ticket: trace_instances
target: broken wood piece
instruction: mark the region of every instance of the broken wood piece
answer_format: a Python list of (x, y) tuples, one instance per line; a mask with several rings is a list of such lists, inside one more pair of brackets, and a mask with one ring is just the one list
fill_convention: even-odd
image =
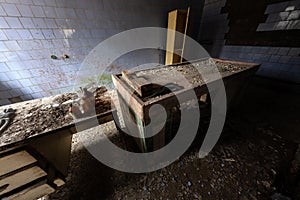
[(224, 159), (224, 161), (231, 162), (235, 162), (235, 159), (230, 158), (228, 159)]
[(65, 183), (62, 179), (58, 178), (57, 177), (54, 181), (54, 185), (55, 183), (57, 187), (59, 187), (65, 184)]
[(126, 71), (122, 71), (122, 76), (125, 81), (141, 96), (147, 96), (153, 92), (153, 90), (159, 89), (162, 86), (155, 84), (154, 84), (150, 81), (152, 80), (147, 80), (146, 78), (142, 76), (138, 76), (134, 74), (130, 73)]

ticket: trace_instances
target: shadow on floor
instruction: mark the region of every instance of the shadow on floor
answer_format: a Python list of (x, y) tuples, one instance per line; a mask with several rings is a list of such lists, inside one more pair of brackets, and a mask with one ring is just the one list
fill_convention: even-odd
[[(286, 179), (290, 174), (285, 174), (289, 169), (293, 154), (295, 143), (300, 143), (300, 119), (299, 115), (300, 111), (300, 86), (259, 77), (254, 77), (246, 90), (240, 103), (236, 108), (236, 114), (238, 118), (235, 125), (242, 128), (229, 137), (222, 137), (217, 145), (215, 149), (216, 160), (221, 158), (218, 154), (218, 149), (237, 145), (235, 149), (240, 151), (235, 159), (242, 156), (246, 163), (232, 162), (232, 165), (237, 165), (236, 171), (247, 169), (251, 172), (259, 171), (257, 175), (253, 175), (254, 185), (256, 184), (255, 177), (259, 175), (265, 176), (261, 171), (269, 172), (271, 168), (275, 169), (277, 173), (275, 183), (276, 187), (280, 193), (293, 195), (300, 187), (300, 182), (296, 180), (294, 183), (295, 188), (286, 191), (286, 187), (290, 187), (290, 181)], [(143, 175), (137, 175), (118, 172), (103, 165), (99, 162), (84, 148), (76, 148), (72, 155), (70, 170), (66, 185), (59, 190), (55, 194), (51, 195), (51, 199), (119, 199), (111, 197), (115, 188), (118, 188), (120, 195), (116, 195), (124, 200), (127, 193), (127, 199), (131, 199), (131, 195), (136, 195), (135, 199), (144, 195), (141, 189), (142, 184), (139, 180)], [(177, 169), (175, 165), (170, 165), (166, 171), (176, 174), (185, 173), (192, 173), (192, 177), (198, 178), (204, 182), (203, 176), (214, 172), (210, 171), (202, 174), (198, 171)], [(288, 140), (288, 155), (278, 146), (279, 153), (272, 150), (278, 145), (281, 145), (281, 140), (277, 141), (273, 140), (273, 135), (260, 133), (271, 129), (272, 134), (280, 135), (284, 140)], [(248, 178), (241, 173), (240, 179), (233, 179), (247, 189), (254, 189), (243, 182)], [(233, 190), (228, 192), (230, 195), (236, 187), (230, 180), (224, 190), (220, 190), (220, 196), (224, 195), (228, 188)], [(180, 188), (180, 184), (175, 184), (177, 188), (166, 192), (167, 195), (176, 195)], [(158, 178), (163, 170), (157, 172), (146, 174), (150, 180), (156, 174)], [(161, 196), (163, 194), (158, 192), (151, 192), (152, 198)], [(190, 163), (200, 162), (198, 166), (205, 166), (205, 160), (197, 160)], [(276, 165), (269, 161), (264, 160), (270, 160), (277, 159), (280, 161)], [(194, 188), (200, 191), (203, 190), (198, 186)], [(225, 177), (232, 172), (225, 172)], [(264, 131), (257, 131), (260, 127)], [(214, 171), (223, 171), (218, 168)], [(232, 152), (230, 156), (235, 156)], [(249, 167), (251, 163), (254, 167)], [(196, 183), (196, 179), (191, 182)], [(284, 165), (280, 166), (282, 162)], [(177, 170), (172, 171), (173, 168)], [(267, 189), (263, 188), (262, 191)]]
[(109, 168), (102, 164), (91, 155), (85, 148), (82, 148), (72, 153), (72, 159), (77, 161), (71, 161), (70, 171), (69, 175), (67, 179), (70, 179), (62, 189), (57, 195), (54, 195), (52, 199), (71, 199), (75, 200), (84, 199), (106, 199), (112, 193), (113, 187), (111, 184), (111, 179), (113, 170)]
[[(279, 192), (286, 194), (297, 199), (300, 195), (299, 191), (300, 187), (300, 167), (296, 164), (300, 162), (299, 154), (297, 154), (297, 146), (299, 152), (300, 144), (300, 85), (259, 77), (254, 77), (247, 88), (240, 103), (236, 108), (234, 114), (238, 117), (241, 122), (238, 126), (242, 127), (239, 131), (239, 135), (243, 136), (243, 134), (252, 134), (260, 130), (267, 132), (269, 131), (273, 133), (272, 136), (274, 140), (274, 134), (278, 135), (285, 140), (290, 142), (290, 147), (295, 146), (292, 154), (281, 162), (279, 171), (278, 170), (274, 184)], [(291, 172), (295, 167), (296, 167), (296, 172)], [(248, 126), (248, 130), (244, 129)]]
[(275, 132), (281, 136), (286, 139), (300, 144), (300, 84), (295, 84), (283, 82), (276, 80), (268, 79), (255, 76), (251, 81), (245, 92), (238, 108), (237, 109), (239, 115), (246, 120), (256, 127), (261, 127), (272, 128)]

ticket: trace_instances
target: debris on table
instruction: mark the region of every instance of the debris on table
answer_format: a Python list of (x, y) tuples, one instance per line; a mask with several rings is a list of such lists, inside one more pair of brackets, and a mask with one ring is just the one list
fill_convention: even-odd
[[(78, 93), (68, 93), (60, 95), (27, 101), (23, 102), (0, 107), (4, 109), (16, 109), (14, 118), (12, 120), (9, 127), (3, 132), (0, 138), (0, 146), (4, 145), (11, 142), (23, 140), (23, 139), (57, 129), (70, 124), (74, 122), (73, 118), (69, 114), (69, 105), (78, 100)], [(103, 86), (102, 87), (98, 87), (94, 93), (94, 100), (95, 104), (93, 106), (94, 114), (100, 114), (105, 112), (111, 110), (111, 96), (113, 92), (108, 90)]]
[[(69, 105), (69, 113), (74, 119), (78, 119), (94, 115), (96, 113), (101, 113), (101, 110), (97, 109), (98, 108), (105, 104), (109, 104), (111, 102), (108, 102), (102, 98), (98, 95), (96, 94), (101, 94), (107, 91), (106, 87), (96, 88), (95, 95), (93, 92), (89, 92), (87, 88), (79, 88), (81, 89), (81, 93), (77, 96), (80, 96), (70, 104)], [(95, 110), (96, 107), (96, 112)]]
[(14, 110), (11, 108), (7, 109), (5, 109), (1, 112), (0, 113), (0, 134), (3, 133), (8, 126), (14, 116), (15, 110)]
[[(184, 89), (189, 89), (197, 87), (216, 80), (221, 77), (224, 78), (238, 73), (243, 71), (250, 70), (254, 68), (258, 68), (259, 64), (249, 63), (245, 63), (233, 61), (216, 59), (207, 59), (203, 60), (193, 61), (190, 63), (184, 63), (160, 67), (138, 71), (132, 72), (122, 71), (122, 78), (129, 86), (133, 88), (138, 95), (144, 100), (146, 100), (160, 96), (170, 92), (170, 91), (175, 92)], [(164, 90), (166, 86), (170, 90), (169, 92)]]

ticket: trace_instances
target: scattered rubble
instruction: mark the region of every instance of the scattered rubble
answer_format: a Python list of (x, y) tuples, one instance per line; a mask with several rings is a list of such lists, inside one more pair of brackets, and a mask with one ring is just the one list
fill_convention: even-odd
[[(274, 137), (266, 133), (265, 129), (257, 129), (256, 133), (241, 135), (236, 135), (230, 138), (222, 139), (210, 154), (202, 160), (198, 158), (198, 147), (192, 148), (171, 165), (165, 168), (154, 172), (143, 174), (130, 174), (116, 171), (102, 166), (98, 170), (99, 164), (82, 146), (78, 147), (79, 140), (75, 134), (74, 139), (73, 150), (70, 173), (68, 177), (66, 185), (50, 196), (50, 199), (69, 199), (73, 197), (84, 199), (149, 199), (213, 199), (240, 199), (244, 200), (267, 199), (291, 199), (288, 195), (282, 194), (276, 186), (275, 181), (280, 171), (280, 166), (289, 157), (295, 154), (294, 148), (295, 144), (283, 139), (279, 139), (274, 140)], [(110, 133), (118, 138), (118, 133), (113, 123), (111, 122), (104, 125), (106, 129)], [(93, 175), (96, 176), (97, 181), (90, 184), (89, 187), (82, 187), (80, 180), (86, 180)], [(93, 162), (85, 160), (90, 156)], [(109, 171), (103, 174), (103, 168)], [(78, 156), (78, 151), (85, 152)], [(85, 167), (88, 163), (89, 167)]]
[[(34, 135), (49, 131), (54, 130), (63, 126), (68, 125), (73, 122), (73, 118), (68, 115), (69, 105), (78, 97), (77, 93), (68, 93), (66, 94), (58, 95), (54, 97), (51, 97), (13, 104), (6, 106), (2, 106), (1, 109), (7, 109), (13, 107), (15, 110), (15, 115), (13, 119), (10, 124), (0, 137), (0, 145), (3, 143), (18, 141), (22, 140)], [(95, 112), (98, 114), (107, 111), (111, 109), (111, 100), (108, 94), (111, 91), (107, 91), (105, 87), (98, 87), (95, 93)], [(69, 104), (63, 103), (69, 101)]]

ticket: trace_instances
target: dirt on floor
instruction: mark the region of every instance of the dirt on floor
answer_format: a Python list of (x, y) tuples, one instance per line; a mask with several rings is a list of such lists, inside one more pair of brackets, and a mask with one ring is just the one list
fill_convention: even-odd
[[(125, 173), (114, 170), (98, 162), (81, 143), (79, 135), (74, 135), (72, 149), (72, 153), (69, 174), (66, 180), (66, 184), (49, 197), (49, 199), (131, 199), (214, 199), (240, 199), (244, 200), (267, 199), (300, 199), (300, 132), (299, 124), (300, 99), (299, 86), (282, 83), (278, 84), (274, 81), (255, 78), (247, 90), (237, 113), (231, 116), (218, 143), (210, 154), (202, 159), (198, 159), (199, 144), (195, 144), (182, 156), (172, 164), (165, 168), (151, 173), (137, 174)], [(100, 127), (105, 129), (110, 139), (121, 146), (125, 145), (112, 121)], [(96, 135), (97, 130), (93, 130)]]

